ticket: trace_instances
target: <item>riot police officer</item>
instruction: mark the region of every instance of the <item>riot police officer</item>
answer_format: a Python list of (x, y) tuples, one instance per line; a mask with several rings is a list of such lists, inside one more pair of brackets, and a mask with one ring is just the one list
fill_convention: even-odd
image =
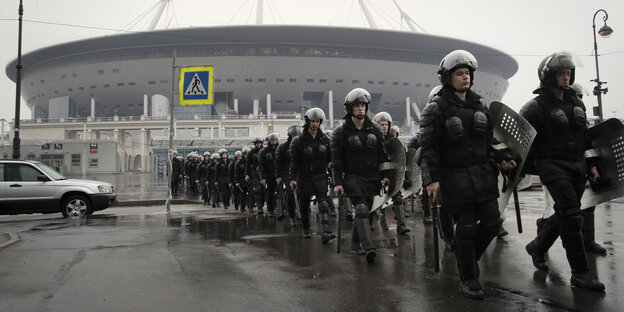
[[(392, 125), (392, 119), (390, 114), (386, 112), (379, 112), (373, 117), (373, 121), (379, 125), (385, 137), (385, 142), (387, 143), (393, 138), (398, 137), (398, 128)], [(405, 213), (403, 203), (403, 197), (400, 191), (392, 197), (393, 205), (393, 209), (395, 214), (395, 218), (397, 222), (397, 230), (396, 228), (398, 234), (406, 234), (411, 231), (407, 228), (405, 220)], [(390, 130), (395, 127), (397, 128), (392, 131)], [(394, 181), (393, 176), (390, 181)]]
[(229, 186), (232, 191), (233, 197), (234, 207), (237, 211), (241, 206), (242, 208), (241, 201), (242, 196), (240, 188), (236, 186), (236, 162), (242, 158), (242, 151), (235, 151), (234, 155), (229, 157), (231, 157), (229, 166), (228, 170), (229, 174), (229, 182), (230, 180)]
[(284, 207), (285, 205), (289, 215), (291, 228), (296, 225), (296, 214), (295, 210), (296, 208), (294, 196), (292, 188), (288, 185), (289, 181), (289, 169), (291, 161), (289, 150), (293, 139), (302, 134), (301, 127), (296, 125), (292, 125), (288, 127), (287, 132), (288, 137), (287, 141), (279, 145), (276, 152), (276, 163), (275, 167), (276, 171), (277, 195), (278, 220), (284, 217)]
[(367, 90), (360, 88), (352, 89), (347, 95), (344, 104), (346, 113), (344, 117), (345, 121), (341, 126), (335, 129), (331, 143), (335, 185), (334, 190), (337, 195), (347, 194), (355, 208), (356, 217), (354, 221), (351, 250), (360, 254), (365, 254), (368, 263), (373, 263), (376, 255), (369, 224), (368, 218), (373, 201), (373, 197), (378, 194), (381, 187), (388, 185), (389, 181), (389, 172), (385, 170), (380, 171), (376, 170), (380, 164), (388, 160), (383, 147), (384, 138), (380, 128), (366, 115), (371, 98), (370, 94)]
[(248, 183), (245, 179), (245, 172), (246, 164), (248, 160), (248, 155), (251, 150), (249, 147), (244, 147), (241, 151), (242, 157), (236, 161), (235, 166), (234, 178), (235, 184), (235, 188), (238, 189), (241, 194), (240, 203), (240, 211), (245, 213), (245, 207), (248, 206), (251, 214), (253, 211), (253, 206), (249, 200), (248, 191)]
[[(597, 291), (604, 291), (604, 284), (598, 281), (588, 269), (587, 259), (582, 232), (583, 220), (580, 201), (584, 191), (587, 176), (594, 181), (598, 179), (599, 175), (593, 159), (584, 157), (585, 150), (590, 149), (591, 145), (586, 133), (587, 123), (584, 104), (569, 87), (575, 80), (575, 65), (571, 55), (566, 52), (556, 52), (541, 60), (538, 69), (540, 85), (533, 93), (538, 95), (522, 107), (520, 113), (537, 131), (525, 168), (527, 173), (537, 173), (555, 202), (554, 208), (559, 220), (559, 232), (572, 273), (571, 285)], [(535, 241), (525, 246), (535, 263), (544, 264), (539, 257), (545, 251), (537, 249)]]
[(303, 134), (295, 138), (292, 143), (290, 149), (291, 158), (290, 167), (290, 185), (299, 195), (299, 204), (304, 238), (310, 238), (310, 200), (313, 195), (317, 197), (321, 237), (323, 243), (327, 243), (335, 237), (329, 226), (329, 220), (330, 206), (328, 202), (330, 200), (327, 195), (328, 191), (328, 166), (331, 161), (331, 154), (330, 141), (324, 134), (320, 127), (325, 117), (324, 112), (319, 108), (311, 108), (305, 114), (305, 123), (303, 127)]
[(178, 151), (172, 151), (171, 161), (170, 165), (172, 169), (171, 177), (171, 190), (172, 196), (177, 196), (178, 192), (178, 187), (180, 183), (183, 176), (183, 165), (182, 161), (178, 157)]
[(196, 181), (197, 185), (201, 188), (201, 194), (203, 202), (203, 205), (207, 205), (209, 201), (209, 197), (207, 181), (208, 171), (210, 164), (210, 152), (204, 152), (202, 162), (197, 167), (197, 174)]
[(260, 179), (258, 173), (258, 162), (259, 164), (258, 155), (259, 151), (263, 148), (263, 139), (260, 137), (255, 137), (253, 143), (254, 147), (248, 154), (248, 158), (246, 163), (245, 174), (245, 180), (249, 183), (248, 186), (249, 187), (248, 191), (250, 198), (250, 213), (252, 210), (253, 204), (256, 204), (258, 209), (258, 214), (263, 215), (263, 190), (260, 184)]
[(279, 143), (279, 137), (277, 133), (270, 133), (267, 137), (267, 141), (268, 143), (266, 147), (262, 148), (258, 154), (258, 172), (260, 179), (260, 183), (264, 189), (265, 199), (269, 216), (270, 217), (274, 217), (275, 203), (276, 203), (275, 196), (276, 183), (275, 168), (275, 153)]
[(207, 181), (210, 186), (209, 191), (210, 192), (211, 204), (213, 208), (216, 208), (218, 204), (221, 199), (219, 195), (215, 182), (219, 180), (217, 180), (216, 172), (216, 168), (220, 158), (218, 153), (213, 153), (211, 156), (211, 163), (208, 167), (207, 172)]
[(498, 171), (494, 162), (490, 156), (495, 156), (505, 170), (511, 170), (517, 165), (509, 156), (509, 149), (495, 140), (492, 131), (493, 127), (487, 108), (481, 101), (481, 97), (470, 89), (474, 80), (474, 72), (477, 68), (477, 61), (471, 53), (463, 50), (456, 50), (445, 56), (441, 61), (438, 72), (439, 79), (443, 87), (423, 111), (420, 118), (421, 128), (419, 135), (419, 142), (422, 148), (421, 170), (428, 194), (436, 203), (439, 190), (444, 196), (444, 205), (451, 210), (456, 227), (455, 238), (455, 252), (460, 280), (460, 292), (468, 298), (483, 299), (485, 295), (479, 280), (478, 261), (500, 229), (501, 220), (497, 202), (498, 193), (497, 180)]
[(224, 206), (224, 210), (229, 208), (230, 193), (229, 188), (228, 155), (226, 149), (220, 149), (218, 152), (219, 160), (215, 166), (215, 185), (219, 198), (222, 202)]

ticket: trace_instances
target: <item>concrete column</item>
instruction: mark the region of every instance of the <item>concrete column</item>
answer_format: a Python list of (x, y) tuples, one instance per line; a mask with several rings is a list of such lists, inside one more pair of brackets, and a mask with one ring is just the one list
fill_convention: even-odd
[(258, 118), (259, 105), (259, 101), (258, 99), (254, 99), (253, 102), (253, 116), (254, 118)]
[(143, 115), (147, 117), (148, 115), (149, 110), (148, 109), (149, 104), (148, 99), (148, 95), (146, 94), (144, 94), (143, 101), (143, 107), (144, 107), (143, 111)]
[(91, 97), (91, 112), (90, 114), (91, 118), (95, 118), (95, 98), (93, 97)]
[(194, 137), (200, 137), (200, 129), (197, 127), (195, 127), (194, 130)]
[(93, 131), (90, 129), (87, 130), (86, 138), (90, 139), (88, 140), (92, 140), (95, 139), (91, 136), (93, 136)]
[[(118, 129), (114, 129), (113, 132), (113, 139), (115, 140), (119, 140), (119, 131)], [(86, 127), (85, 130), (86, 132)]]
[(238, 106), (238, 99), (234, 99), (234, 109), (237, 113), (237, 115), (239, 115)]
[(405, 103), (406, 113), (406, 122), (405, 124), (407, 128), (411, 128), (411, 116), (410, 97), (406, 97)]
[(223, 136), (222, 121), (220, 120), (219, 119), (218, 126), (218, 137), (220, 138), (224, 137)]
[(151, 171), (153, 167), (152, 151), (150, 141), (151, 143), (151, 130), (147, 130), (146, 133), (146, 143), (145, 147), (146, 153), (146, 167), (145, 172), (151, 172)]
[(329, 127), (331, 130), (334, 126), (334, 122), (333, 105), (333, 90), (329, 90), (328, 93), (328, 100), (329, 104), (328, 107), (329, 123)]
[(141, 172), (147, 172), (147, 167), (149, 150), (147, 142), (147, 133), (146, 129), (142, 128), (140, 131), (141, 154)]
[(267, 112), (266, 114), (267, 116), (271, 116), (271, 111), (272, 113), (271, 106), (271, 94), (267, 94), (266, 97)]
[(95, 139), (99, 139), (97, 140), (101, 139), (101, 132), (99, 131), (94, 131), (95, 133)]
[(86, 141), (87, 137), (87, 127), (85, 122), (83, 125), (83, 131), (82, 140), (85, 141)]
[(1, 124), (1, 130), (0, 145), (4, 145), (4, 139), (5, 129), (4, 131), (5, 123), (6, 119), (2, 119), (0, 120)]

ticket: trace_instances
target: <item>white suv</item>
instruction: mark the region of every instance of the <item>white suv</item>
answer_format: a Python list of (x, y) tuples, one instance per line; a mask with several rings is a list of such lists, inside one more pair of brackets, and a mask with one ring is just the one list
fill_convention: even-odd
[(90, 180), (68, 179), (50, 167), (38, 161), (20, 160), (0, 160), (0, 214), (43, 213), (56, 213), (61, 212), (64, 217), (80, 217), (91, 214), (95, 211), (102, 210), (116, 204), (117, 195), (111, 183)]

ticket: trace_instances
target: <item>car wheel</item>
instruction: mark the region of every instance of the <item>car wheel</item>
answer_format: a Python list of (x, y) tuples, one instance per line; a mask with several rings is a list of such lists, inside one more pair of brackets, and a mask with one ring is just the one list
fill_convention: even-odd
[(92, 214), (93, 210), (89, 201), (84, 195), (75, 194), (67, 197), (63, 202), (61, 206), (61, 212), (64, 217), (74, 217), (72, 218), (83, 217)]

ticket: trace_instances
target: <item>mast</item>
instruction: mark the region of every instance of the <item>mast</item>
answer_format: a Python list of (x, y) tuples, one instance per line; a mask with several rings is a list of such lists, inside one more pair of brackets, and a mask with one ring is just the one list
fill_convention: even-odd
[(258, 25), (262, 25), (263, 23), (263, 0), (258, 0), (257, 6), (256, 23)]
[(402, 9), (395, 0), (393, 0), (394, 3), (400, 13), (401, 19), (404, 20), (412, 32), (420, 32), (415, 28), (417, 27), (424, 33), (428, 33), (425, 29), (418, 24), (405, 12)]
[(166, 7), (171, 0), (161, 0), (161, 2), (155, 15), (147, 28), (148, 31), (154, 30), (162, 15)]
[(369, 11), (364, 1), (365, 0), (358, 0), (358, 2), (360, 6), (370, 27), (374, 29), (377, 29), (378, 27), (372, 16)]

